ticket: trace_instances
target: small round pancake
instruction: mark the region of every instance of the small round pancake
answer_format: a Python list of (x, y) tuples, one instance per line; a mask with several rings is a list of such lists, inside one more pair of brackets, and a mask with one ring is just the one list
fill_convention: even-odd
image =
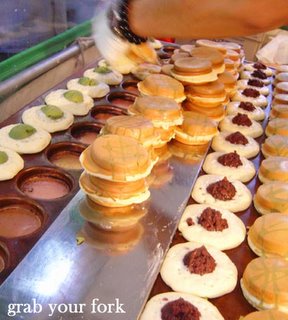
[(275, 118), (271, 120), (270, 120), (267, 125), (265, 131), (265, 133), (268, 137), (272, 135), (281, 135), (286, 137), (287, 139), (288, 135), (288, 123), (287, 119), (283, 118)]
[(200, 275), (196, 273), (191, 273), (184, 263), (183, 260), (188, 253), (203, 246), (203, 244), (192, 242), (178, 244), (170, 248), (163, 262), (160, 272), (163, 281), (175, 291), (193, 294), (201, 297), (210, 298), (215, 298), (233, 291), (237, 283), (237, 269), (236, 267), (226, 254), (212, 246), (204, 245), (209, 254), (215, 261), (216, 265), (214, 271)]
[(257, 190), (253, 200), (254, 206), (258, 213), (263, 214), (278, 212), (284, 214), (288, 214), (288, 183), (280, 181), (273, 181), (259, 186)]
[(234, 196), (231, 200), (222, 200), (214, 198), (212, 194), (208, 193), (206, 189), (211, 184), (219, 181), (224, 179), (224, 176), (218, 175), (204, 175), (199, 177), (196, 181), (191, 195), (193, 199), (197, 202), (201, 204), (206, 204), (218, 206), (218, 207), (229, 210), (233, 212), (237, 212), (245, 210), (249, 207), (252, 201), (252, 196), (250, 190), (241, 182), (237, 180), (233, 181), (229, 181), (233, 185), (236, 190), (236, 194)]
[(258, 311), (250, 313), (244, 317), (240, 317), (240, 319), (238, 320), (288, 320), (288, 315), (275, 309), (270, 309), (272, 310)]
[[(186, 293), (168, 292), (166, 293), (159, 294), (151, 298), (147, 303), (142, 314), (138, 320), (163, 320), (162, 313), (163, 308), (169, 303), (182, 299), (197, 308), (201, 315), (200, 318), (202, 320), (224, 320), (224, 319), (216, 307), (211, 303), (205, 299)], [(179, 316), (184, 319), (184, 318), (180, 316), (185, 316), (181, 310)], [(176, 318), (173, 319), (181, 319), (174, 315)], [(171, 320), (173, 315), (171, 313)]]
[[(265, 112), (261, 107), (253, 106), (254, 105), (250, 106), (253, 108), (247, 108), (239, 101), (233, 101), (228, 104), (226, 108), (226, 113), (229, 115), (237, 115), (235, 114), (240, 113), (246, 114), (248, 115), (250, 119), (252, 119), (256, 121), (261, 121), (265, 119)], [(251, 109), (251, 111), (248, 110)]]
[(288, 140), (286, 136), (278, 135), (273, 135), (269, 137), (268, 137), (262, 145), (261, 150), (266, 159), (267, 158), (271, 156), (275, 156), (288, 157)]
[(240, 74), (240, 78), (243, 79), (257, 79), (262, 81), (266, 86), (270, 84), (271, 83), (271, 79), (272, 78), (268, 77), (265, 79), (259, 78), (252, 75), (254, 71), (253, 72), (251, 71), (242, 71)]
[[(140, 179), (135, 182), (120, 182), (110, 181), (98, 178), (94, 178), (88, 174), (84, 171), (81, 175), (79, 181), (80, 186), (84, 193), (87, 194), (90, 199), (98, 204), (102, 205), (106, 207), (123, 207), (144, 202), (150, 197), (150, 193), (144, 179)], [(132, 189), (135, 187), (135, 190)]]
[(137, 84), (138, 89), (143, 96), (159, 96), (169, 98), (174, 100), (178, 103), (180, 103), (186, 99), (184, 91), (184, 87), (181, 82), (169, 76), (162, 74), (151, 74), (142, 81)]
[(139, 65), (138, 65), (134, 68), (131, 71), (131, 72), (136, 78), (140, 80), (144, 80), (145, 78), (151, 74), (157, 74), (161, 72), (161, 67), (162, 66), (149, 63), (143, 63)]
[(190, 52), (191, 56), (194, 57), (206, 59), (210, 61), (212, 63), (212, 67), (214, 71), (218, 74), (219, 74), (223, 73), (225, 69), (224, 58), (223, 54), (221, 54), (218, 50), (214, 48), (202, 47), (194, 47)]
[(11, 179), (21, 170), (22, 170), (24, 166), (24, 162), (21, 156), (20, 156), (14, 151), (6, 148), (0, 147), (0, 181), (3, 181)]
[(74, 118), (73, 114), (71, 112), (59, 109), (63, 112), (63, 114), (60, 118), (54, 119), (46, 115), (42, 110), (47, 106), (43, 105), (39, 105), (39, 106), (32, 107), (24, 111), (22, 115), (22, 119), (23, 123), (36, 127), (43, 129), (51, 133), (65, 130), (71, 126), (73, 124)]
[[(248, 136), (255, 138), (260, 137), (263, 133), (263, 129), (261, 125), (257, 121), (250, 119), (248, 121), (250, 120), (250, 126), (242, 125), (238, 125), (237, 123), (233, 123), (233, 120), (237, 119), (240, 117), (242, 118), (241, 113), (236, 114), (238, 115), (230, 115), (225, 117), (219, 124), (219, 128), (221, 131), (230, 132), (232, 133), (238, 131), (242, 133), (243, 135)], [(243, 114), (243, 117), (249, 118), (248, 114)]]
[[(69, 90), (59, 89), (49, 93), (45, 98), (45, 103), (48, 105), (53, 105), (58, 107), (63, 110), (70, 112), (75, 115), (80, 116), (86, 115), (93, 106), (94, 104), (93, 100), (91, 97), (81, 93), (80, 91), (74, 90)], [(65, 98), (65, 94), (68, 94), (68, 92), (76, 93), (79, 98), (79, 102), (74, 102)]]
[(182, 110), (179, 104), (173, 99), (162, 96), (145, 96), (141, 97), (137, 97), (132, 105), (128, 108), (128, 112), (133, 115), (139, 115), (143, 116), (151, 121), (156, 128), (162, 128), (166, 130), (171, 129), (171, 127), (182, 124), (183, 120)]
[(78, 78), (72, 79), (67, 82), (67, 89), (70, 90), (77, 90), (91, 97), (92, 98), (100, 98), (105, 96), (110, 90), (109, 85), (106, 85), (108, 84), (102, 82), (98, 82), (94, 79), (91, 79), (84, 77), (80, 78)]
[(212, 120), (208, 117), (204, 115), (190, 111), (186, 111), (183, 113), (184, 119), (182, 125), (175, 128), (175, 139), (180, 142), (186, 144), (192, 145), (196, 145), (207, 144), (214, 136), (218, 134), (218, 131), (216, 122)]
[(213, 138), (211, 148), (215, 151), (229, 152), (233, 152), (235, 151), (241, 156), (248, 158), (252, 158), (258, 154), (259, 152), (259, 144), (251, 137), (247, 136), (246, 139), (249, 142), (246, 144), (238, 144), (230, 143), (232, 142), (226, 140), (230, 135), (231, 137), (231, 133), (227, 132), (222, 132)]
[(32, 154), (37, 153), (41, 151), (47, 147), (51, 140), (51, 135), (46, 131), (42, 129), (38, 128), (34, 128), (34, 132), (29, 136), (25, 138), (20, 138), (16, 139), (12, 138), (9, 134), (12, 129), (20, 125), (23, 126), (22, 124), (11, 124), (0, 129), (0, 146), (11, 149), (20, 154)]
[(278, 104), (277, 105), (273, 105), (270, 113), (270, 117), (271, 119), (276, 118), (283, 118), (287, 119), (288, 117), (288, 105)]
[(242, 79), (237, 81), (237, 86), (238, 90), (243, 90), (247, 88), (250, 88), (255, 89), (259, 91), (261, 95), (268, 96), (270, 92), (270, 91), (269, 87), (265, 86), (261, 87), (253, 86), (248, 84), (248, 79)]
[(135, 181), (148, 176), (153, 168), (154, 163), (151, 159), (151, 152), (145, 148), (136, 140), (130, 137), (109, 134), (97, 137), (93, 143), (80, 154), (80, 161), (82, 166), (90, 175), (107, 180), (120, 182), (131, 181)]
[(282, 72), (278, 73), (275, 77), (275, 84), (281, 82), (288, 82), (288, 71), (284, 72)]
[(115, 70), (113, 70), (109, 67), (105, 66), (101, 66), (95, 68), (89, 69), (84, 72), (84, 77), (88, 77), (89, 78), (94, 79), (99, 82), (105, 83), (109, 85), (117, 85), (121, 83), (123, 79), (123, 75), (119, 72)]
[(224, 84), (218, 80), (215, 81), (203, 84), (186, 86), (185, 89), (186, 95), (188, 100), (193, 103), (207, 105), (207, 107), (221, 104), (225, 102), (227, 97), (227, 93), (226, 93)]
[(173, 69), (171, 71), (172, 76), (176, 79), (183, 82), (188, 83), (198, 84), (217, 80), (217, 73), (212, 69), (212, 64), (209, 60), (200, 58), (192, 57), (188, 57), (186, 58), (182, 58), (175, 61)]
[(219, 162), (218, 163), (218, 158), (228, 154), (224, 152), (214, 152), (207, 155), (204, 162), (202, 167), (205, 172), (209, 174), (219, 175), (223, 175), (232, 180), (239, 180), (244, 183), (249, 181), (255, 176), (256, 170), (254, 164), (243, 156), (240, 156), (240, 160), (243, 164), (236, 167), (234, 166), (226, 166)]
[(250, 304), (259, 310), (272, 309), (276, 309), (285, 313), (288, 313), (288, 302), (287, 298), (288, 292), (288, 275), (287, 271), (288, 267), (288, 261), (281, 258), (271, 258), (259, 257), (254, 259), (249, 263), (244, 271), (243, 276), (240, 282), (242, 290), (244, 296)]
[(154, 127), (152, 122), (148, 119), (142, 116), (132, 116), (124, 115), (122, 116), (114, 116), (109, 118), (106, 122), (100, 133), (103, 134), (114, 134), (131, 137), (135, 139), (145, 147), (150, 147), (159, 144), (160, 140), (160, 134), (158, 134), (157, 129)]
[(261, 95), (255, 98), (253, 97), (248, 97), (241, 93), (243, 92), (238, 90), (232, 98), (232, 101), (237, 101), (250, 102), (254, 105), (259, 107), (263, 107), (263, 108), (267, 106), (268, 104), (268, 100), (264, 95), (260, 94)]
[(258, 174), (259, 180), (263, 183), (268, 183), (274, 181), (279, 181), (288, 182), (288, 158), (286, 157), (274, 157), (272, 156), (268, 158), (263, 160), (259, 168)]
[(254, 224), (250, 228), (248, 234), (248, 243), (252, 251), (259, 256), (272, 257), (281, 257), (287, 260), (288, 258), (288, 216), (280, 213), (271, 213), (260, 217), (255, 220)]
[[(246, 230), (245, 226), (241, 220), (234, 214), (228, 210), (222, 209), (216, 206), (208, 205), (196, 204), (187, 206), (182, 216), (178, 226), (179, 230), (187, 241), (193, 241), (201, 243), (207, 245), (212, 245), (216, 248), (220, 250), (226, 250), (234, 248), (241, 244), (244, 240), (246, 235)], [(222, 219), (226, 219), (228, 227), (220, 231), (213, 231), (208, 230), (202, 226), (199, 222), (199, 218), (204, 210), (208, 208), (211, 208), (220, 212), (221, 213)]]

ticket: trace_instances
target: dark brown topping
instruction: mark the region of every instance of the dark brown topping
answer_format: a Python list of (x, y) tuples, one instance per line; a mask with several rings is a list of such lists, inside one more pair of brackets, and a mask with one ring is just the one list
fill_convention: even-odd
[(254, 73), (250, 74), (254, 77), (261, 79), (267, 79), (267, 78), (266, 74), (262, 71), (258, 69), (252, 72)]
[(223, 179), (209, 185), (208, 186), (206, 189), (207, 192), (211, 194), (214, 198), (219, 200), (226, 201), (233, 199), (236, 193), (236, 189), (232, 183), (228, 181), (228, 180), (225, 176)]
[(268, 68), (264, 65), (264, 64), (260, 62), (255, 62), (257, 63), (254, 63), (253, 67), (256, 69), (263, 69), (264, 70)]
[(219, 157), (218, 157), (217, 161), (224, 166), (231, 167), (233, 167), (237, 168), (243, 164), (241, 160), (240, 161), (240, 156), (238, 155), (236, 151), (228, 153), (227, 153)]
[(257, 108), (250, 102), (240, 102), (239, 107), (239, 108), (243, 108), (242, 109), (250, 112), (252, 112)]
[(264, 84), (261, 80), (257, 79), (249, 79), (248, 81), (248, 85), (261, 88), (264, 87)]
[(179, 298), (179, 299), (169, 302), (162, 307), (161, 312), (161, 320), (200, 320), (201, 314), (197, 308), (189, 302), (184, 300), (183, 298)]
[(192, 273), (202, 275), (209, 273), (211, 273), (215, 270), (216, 264), (215, 259), (210, 255), (205, 246), (201, 246), (201, 247), (194, 249), (195, 250), (189, 252), (184, 256), (183, 261), (184, 265), (189, 269), (190, 273)]
[(232, 118), (232, 123), (240, 126), (245, 126), (249, 127), (252, 126), (252, 122), (248, 116), (248, 115), (240, 113), (237, 114), (237, 115)]
[(203, 211), (198, 219), (198, 224), (199, 224), (204, 228), (209, 231), (223, 231), (223, 230), (228, 228), (228, 225), (227, 220), (222, 218), (222, 214), (218, 211), (209, 207)]
[(225, 140), (233, 144), (240, 145), (244, 145), (248, 144), (248, 140), (243, 134), (238, 131), (228, 135), (225, 139)]
[(256, 98), (260, 96), (260, 92), (258, 90), (250, 88), (247, 88), (243, 90), (242, 93), (244, 95), (248, 97), (251, 97)]
[(190, 217), (186, 219), (186, 222), (188, 226), (190, 226), (194, 225), (194, 222), (192, 218)]

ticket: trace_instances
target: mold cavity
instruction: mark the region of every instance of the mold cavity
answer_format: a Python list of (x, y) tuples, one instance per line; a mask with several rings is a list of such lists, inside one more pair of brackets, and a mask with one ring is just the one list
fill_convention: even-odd
[(64, 142), (60, 142), (52, 145), (48, 148), (46, 155), (49, 161), (55, 165), (64, 169), (69, 170), (81, 170), (82, 168), (81, 163), (80, 165), (79, 157), (81, 153), (85, 148), (85, 146), (79, 144), (73, 143)]
[(108, 105), (104, 105), (106, 106), (100, 105), (102, 106), (95, 106), (91, 111), (91, 115), (96, 121), (104, 124), (106, 121), (108, 119), (113, 116), (122, 115), (127, 115), (127, 114), (126, 110), (125, 110), (115, 107)]
[(138, 81), (125, 81), (124, 83), (123, 81), (122, 88), (127, 91), (128, 91), (137, 95), (139, 95), (139, 91), (137, 85)]
[(115, 93), (110, 93), (108, 97), (108, 101), (114, 105), (118, 107), (120, 107), (126, 109), (131, 105), (133, 104), (137, 96), (133, 94), (126, 93), (120, 92), (113, 92)]
[(98, 124), (90, 122), (82, 122), (84, 123), (80, 123), (74, 124), (71, 128), (71, 134), (75, 139), (84, 144), (89, 145), (95, 140), (99, 133), (103, 125)]
[(48, 167), (34, 167), (26, 170), (22, 172), (17, 181), (17, 186), (23, 193), (31, 198), (37, 199), (50, 200), (60, 198), (65, 196), (72, 190), (73, 186), (73, 179), (67, 174), (57, 169), (52, 168)]
[[(31, 235), (39, 231), (46, 220), (46, 216), (43, 209), (37, 204), (29, 200), (18, 197), (8, 197), (0, 199), (0, 236), (6, 238), (17, 238)], [(4, 251), (0, 244), (0, 255), (3, 261), (0, 262), (0, 270), (2, 266), (2, 262), (5, 264), (5, 255), (3, 258), (3, 251), (5, 254), (5, 249)]]

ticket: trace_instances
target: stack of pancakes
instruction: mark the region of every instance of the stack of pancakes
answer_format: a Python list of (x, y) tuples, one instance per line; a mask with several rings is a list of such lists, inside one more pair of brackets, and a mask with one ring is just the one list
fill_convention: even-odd
[(81, 163), (84, 169), (79, 182), (81, 188), (91, 200), (101, 205), (109, 207), (121, 207), (143, 202), (149, 198), (150, 194), (145, 178), (150, 174), (154, 163), (151, 159), (151, 153), (133, 138), (111, 134), (108, 134), (97, 138), (80, 156)]

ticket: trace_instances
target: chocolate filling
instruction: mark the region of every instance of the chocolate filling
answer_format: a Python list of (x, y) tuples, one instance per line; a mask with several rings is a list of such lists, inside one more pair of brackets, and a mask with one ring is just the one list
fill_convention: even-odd
[(250, 102), (240, 102), (239, 107), (239, 108), (243, 108), (242, 109), (247, 111), (252, 112), (256, 109), (254, 105)]
[(260, 62), (255, 62), (257, 63), (254, 63), (253, 67), (256, 69), (263, 69), (264, 70), (268, 68), (264, 65), (264, 64)]
[(238, 113), (237, 115), (232, 118), (232, 123), (235, 124), (239, 125), (240, 126), (244, 126), (248, 127), (252, 126), (252, 122), (249, 117), (245, 114)]
[(188, 226), (190, 226), (194, 225), (193, 219), (190, 217), (186, 219), (186, 222)]
[(250, 88), (247, 88), (243, 90), (242, 93), (244, 95), (247, 97), (249, 97), (256, 98), (260, 96), (260, 92), (258, 90)]
[(184, 300), (183, 298), (179, 298), (179, 299), (169, 302), (162, 307), (161, 312), (161, 320), (200, 320), (201, 314), (198, 309), (198, 308), (193, 305), (189, 302)]
[(203, 275), (208, 273), (212, 273), (215, 269), (216, 265), (215, 259), (210, 255), (205, 246), (201, 246), (201, 247), (195, 249), (189, 252), (184, 256), (183, 261), (184, 265), (189, 269), (190, 273), (198, 274), (202, 276)]
[(263, 79), (261, 80), (266, 79), (267, 79), (267, 78), (266, 74), (262, 71), (258, 69), (254, 71), (253, 72), (251, 75), (256, 78)]
[(249, 79), (247, 84), (251, 86), (257, 87), (261, 88), (264, 87), (264, 84), (261, 80), (257, 79)]
[(225, 176), (223, 179), (209, 185), (208, 186), (206, 189), (206, 191), (210, 194), (216, 199), (224, 201), (232, 200), (236, 193), (236, 190), (233, 184), (230, 182), (228, 180)]
[(237, 168), (242, 165), (243, 165), (242, 161), (240, 160), (240, 156), (238, 155), (236, 151), (228, 153), (227, 153), (223, 155), (218, 157), (217, 161), (224, 166), (228, 167), (232, 167)]
[(228, 135), (225, 139), (225, 140), (233, 144), (240, 145), (244, 145), (248, 144), (248, 140), (243, 134), (238, 131)]
[(222, 218), (222, 214), (218, 211), (209, 207), (203, 211), (198, 219), (198, 224), (199, 224), (204, 228), (209, 231), (223, 231), (223, 230), (228, 228), (228, 225), (227, 220)]

